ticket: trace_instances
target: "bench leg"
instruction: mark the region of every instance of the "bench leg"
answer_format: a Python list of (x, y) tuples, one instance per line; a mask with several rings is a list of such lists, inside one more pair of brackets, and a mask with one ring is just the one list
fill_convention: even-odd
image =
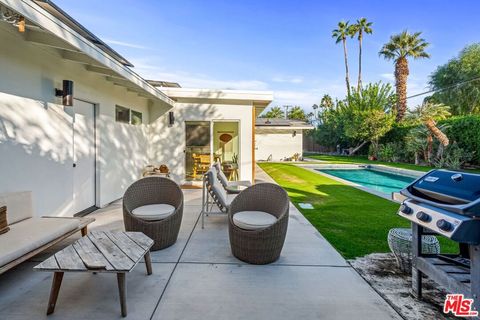
[(87, 235), (88, 231), (87, 226), (86, 226), (81, 229), (81, 233), (82, 237), (85, 237)]
[(53, 276), (52, 286), (51, 289), (48, 306), (47, 313), (47, 315), (52, 314), (54, 311), (59, 292), (63, 277), (64, 273), (62, 272), (55, 272)]
[(118, 284), (120, 301), (121, 309), (121, 313), (122, 317), (126, 317), (127, 315), (126, 293), (126, 274), (124, 273), (117, 273), (117, 280)]
[(149, 250), (145, 255), (144, 257), (147, 271), (147, 274), (150, 275), (152, 274), (152, 268), (150, 252)]

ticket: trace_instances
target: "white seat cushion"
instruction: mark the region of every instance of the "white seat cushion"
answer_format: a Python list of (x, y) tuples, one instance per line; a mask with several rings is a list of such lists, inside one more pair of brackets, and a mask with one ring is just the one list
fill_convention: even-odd
[(261, 211), (241, 211), (233, 215), (233, 223), (238, 227), (242, 229), (249, 230), (258, 230), (266, 228), (272, 225), (277, 221), (276, 217), (268, 213)]
[(46, 244), (79, 227), (79, 219), (53, 218), (30, 218), (10, 225), (10, 231), (4, 234), (0, 235), (0, 267)]
[(151, 204), (135, 208), (132, 212), (132, 214), (141, 219), (146, 220), (152, 221), (161, 220), (165, 219), (172, 215), (175, 211), (175, 207), (171, 205), (167, 204)]

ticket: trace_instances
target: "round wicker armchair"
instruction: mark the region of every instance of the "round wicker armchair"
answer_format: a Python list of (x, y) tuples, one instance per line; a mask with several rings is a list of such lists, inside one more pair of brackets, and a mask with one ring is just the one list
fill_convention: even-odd
[[(289, 199), (287, 193), (279, 185), (268, 183), (261, 183), (248, 188), (243, 191), (232, 201), (228, 215), (229, 217), (229, 233), (231, 248), (233, 255), (239, 259), (248, 263), (255, 264), (267, 264), (275, 261), (279, 258), (285, 239), (287, 230), (289, 214)], [(277, 219), (273, 225), (259, 230), (246, 230), (238, 227), (233, 221), (233, 216), (237, 213), (244, 211), (262, 211), (274, 215)]]
[[(184, 202), (183, 197), (183, 193), (179, 186), (173, 181), (164, 177), (154, 176), (148, 176), (133, 183), (126, 191), (123, 198), (123, 214), (125, 229), (127, 231), (133, 231), (142, 232), (155, 241), (151, 249), (153, 251), (162, 249), (173, 245), (177, 239), (182, 219)], [(137, 217), (131, 213), (136, 208), (151, 204), (168, 204), (175, 207), (175, 212), (163, 220), (153, 221), (148, 221)]]

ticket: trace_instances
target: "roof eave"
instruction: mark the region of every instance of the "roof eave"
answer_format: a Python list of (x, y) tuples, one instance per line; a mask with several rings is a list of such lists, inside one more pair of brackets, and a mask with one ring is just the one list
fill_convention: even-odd
[[(150, 97), (161, 101), (172, 107), (176, 103), (161, 91), (149, 84), (148, 82), (133, 71), (109, 55), (94, 44), (47, 11), (40, 6), (29, 0), (0, 0), (3, 3), (8, 7), (24, 16), (27, 19), (65, 42), (68, 47), (78, 48), (78, 52), (70, 51), (66, 51), (72, 54), (82, 54), (97, 62), (103, 67), (109, 69), (118, 75), (134, 87), (140, 90)], [(63, 37), (58, 37), (59, 33)]]

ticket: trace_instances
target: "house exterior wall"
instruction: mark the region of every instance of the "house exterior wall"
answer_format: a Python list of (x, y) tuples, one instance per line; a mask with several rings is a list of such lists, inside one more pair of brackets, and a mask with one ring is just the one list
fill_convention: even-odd
[(174, 180), (180, 183), (185, 183), (185, 121), (203, 121), (226, 120), (239, 122), (239, 138), (240, 150), (239, 165), (240, 171), (239, 180), (252, 180), (252, 105), (203, 104), (201, 103), (176, 103), (173, 110), (175, 117), (175, 124), (169, 128), (168, 123), (168, 114), (162, 115), (152, 123), (151, 129), (151, 148), (150, 152), (151, 162), (156, 165), (161, 164), (166, 164), (171, 170), (171, 175)]
[(298, 129), (295, 136), (293, 134), (293, 130), (283, 130), (263, 132), (257, 129), (255, 136), (255, 161), (266, 161), (272, 155), (272, 161), (280, 161), (293, 156), (296, 152), (302, 155), (302, 132)]
[[(147, 100), (105, 80), (105, 76), (86, 71), (84, 65), (63, 60), (55, 49), (35, 45), (25, 41), (15, 29), (8, 25), (0, 25), (0, 129), (0, 193), (27, 190), (33, 191), (33, 196), (35, 215), (72, 216), (73, 162), (73, 145), (72, 128), (74, 119), (72, 107), (63, 107), (59, 99), (54, 96), (54, 88), (61, 88), (63, 79), (74, 80), (74, 97), (96, 104), (96, 124), (97, 176), (96, 205), (101, 207), (121, 197), (126, 187), (140, 176), (142, 168), (149, 162), (148, 152), (150, 109), (166, 111), (165, 106), (159, 107), (148, 105)], [(115, 123), (115, 108), (117, 104), (142, 112), (144, 124), (139, 126)]]

